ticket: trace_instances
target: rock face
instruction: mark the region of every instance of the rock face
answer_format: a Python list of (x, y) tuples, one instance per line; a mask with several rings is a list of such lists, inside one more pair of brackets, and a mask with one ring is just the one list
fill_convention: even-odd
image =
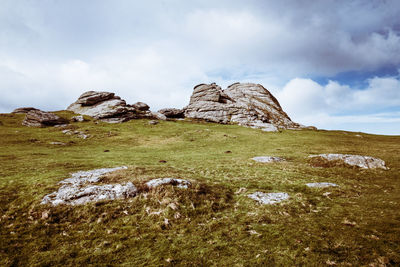
[(351, 166), (356, 166), (365, 169), (374, 169), (379, 168), (384, 169), (388, 169), (386, 166), (384, 161), (380, 159), (368, 156), (355, 155), (343, 154), (320, 154), (318, 155), (310, 155), (309, 158), (319, 158), (328, 161), (339, 161)]
[(78, 114), (87, 115), (106, 122), (113, 123), (117, 123), (141, 118), (158, 119), (166, 119), (164, 115), (152, 112), (149, 110), (149, 106), (145, 103), (139, 102), (133, 105), (129, 105), (118, 96), (110, 92), (104, 92), (88, 91), (81, 95), (76, 102), (72, 103), (67, 109)]
[(62, 204), (69, 205), (80, 205), (89, 202), (94, 202), (104, 200), (110, 200), (131, 197), (135, 196), (137, 192), (137, 188), (130, 182), (123, 184), (92, 185), (101, 180), (101, 176), (107, 173), (122, 169), (126, 169), (126, 167), (111, 168), (106, 168), (88, 171), (82, 171), (71, 174), (71, 177), (60, 182), (61, 186), (58, 191), (52, 193), (44, 197), (41, 203), (44, 204), (51, 204), (54, 206)]
[(219, 86), (214, 83), (210, 84), (202, 84), (195, 86), (189, 104), (185, 109), (185, 117), (189, 118), (202, 119), (213, 122), (222, 123), (237, 123), (240, 125), (255, 128), (259, 128), (266, 131), (276, 131), (280, 128), (300, 128), (301, 125), (294, 123), (282, 109), (276, 98), (266, 89), (262, 85), (250, 83), (236, 83), (229, 86), (224, 90)]
[(185, 111), (182, 109), (170, 108), (166, 108), (158, 111), (160, 113), (164, 115), (168, 118), (184, 118), (185, 114), (184, 116)]
[(35, 109), (28, 112), (22, 124), (26, 126), (33, 127), (41, 127), (59, 125), (68, 123), (68, 120), (67, 120), (49, 112), (45, 112), (40, 110)]
[(40, 110), (32, 107), (20, 107), (22, 108), (18, 108), (11, 112), (11, 113), (18, 114), (25, 114), (33, 110)]
[(255, 192), (255, 193), (248, 195), (248, 197), (260, 203), (261, 204), (273, 204), (281, 202), (287, 199), (289, 199), (289, 195), (288, 194), (283, 192), (277, 193), (271, 193)]

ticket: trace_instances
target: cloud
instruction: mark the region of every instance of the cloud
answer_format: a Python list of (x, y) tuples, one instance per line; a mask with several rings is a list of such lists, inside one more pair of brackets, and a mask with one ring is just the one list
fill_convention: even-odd
[[(111, 3), (105, 0), (72, 1), (20, 1), (4, 0), (0, 12), (0, 88), (2, 95), (0, 102), (0, 112), (8, 112), (19, 106), (35, 106), (46, 110), (63, 109), (86, 90), (111, 90), (130, 102), (145, 101), (155, 110), (165, 107), (182, 107), (186, 105), (195, 84), (215, 82), (225, 86), (237, 81), (261, 83), (275, 94), (283, 90), (277, 98), (288, 104), (289, 114), (293, 116), (304, 116), (318, 112), (330, 115), (349, 115), (355, 111), (361, 114), (370, 113), (371, 106), (379, 112), (386, 108), (396, 108), (398, 79), (394, 77), (369, 78), (368, 88), (361, 90), (334, 81), (321, 85), (307, 77), (332, 77), (339, 73), (350, 71), (372, 71), (388, 66), (400, 67), (400, 24), (398, 20), (400, 5), (399, 1), (339, 1), (335, 0), (313, 1), (266, 1), (252, 0), (244, 2), (232, 0), (210, 1), (135, 1), (121, 0)], [(303, 104), (303, 108), (292, 108), (299, 99)]]
[[(352, 88), (346, 85), (342, 85), (335, 81), (330, 81), (324, 86), (310, 79), (298, 78), (289, 81), (277, 95), (281, 105), (283, 108), (293, 120), (308, 125), (314, 125), (318, 127), (329, 129), (347, 129), (356, 130), (357, 125), (359, 131), (365, 129), (370, 132), (400, 134), (400, 126), (396, 126), (400, 120), (400, 82), (399, 77), (375, 77), (367, 80), (368, 86), (363, 89)], [(385, 127), (391, 126), (391, 130), (385, 129), (386, 130), (379, 129), (379, 124), (385, 124)], [(390, 110), (390, 112), (382, 112), (386, 110)], [(370, 130), (375, 127), (375, 130)]]

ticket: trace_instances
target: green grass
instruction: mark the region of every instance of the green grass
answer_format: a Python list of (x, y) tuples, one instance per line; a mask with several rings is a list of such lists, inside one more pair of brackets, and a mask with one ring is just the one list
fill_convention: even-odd
[[(156, 125), (149, 125), (147, 120), (136, 120), (121, 124), (109, 124), (93, 121), (73, 123), (68, 127), (89, 133), (91, 138), (84, 140), (77, 137), (63, 134), (59, 128), (30, 128), (21, 126), (24, 115), (0, 114), (0, 266), (74, 266), (85, 265), (108, 266), (157, 266), (180, 265), (199, 266), (203, 265), (236, 266), (349, 265), (400, 266), (400, 136), (383, 136), (337, 131), (288, 131), (269, 133), (237, 126), (185, 121), (166, 121)], [(119, 171), (104, 178), (103, 182), (114, 183), (129, 181), (139, 185), (152, 178), (173, 177), (192, 180), (193, 186), (189, 191), (170, 186), (142, 193), (135, 198), (95, 203), (73, 207), (39, 205), (43, 196), (58, 189), (57, 183), (68, 176), (72, 171), (127, 165), (127, 170)], [(316, 168), (309, 165), (307, 155), (319, 153), (344, 153), (374, 156), (385, 160), (390, 170), (365, 170), (340, 166), (329, 168)], [(273, 192), (288, 192), (290, 200), (274, 205), (260, 205), (246, 196), (254, 191)], [(288, 162), (268, 164), (255, 163), (250, 158), (264, 155), (285, 157)], [(309, 189), (304, 185), (309, 182), (336, 182), (340, 187), (325, 189)], [(54, 141), (67, 143), (63, 146), (50, 145)], [(59, 112), (60, 116), (71, 117), (73, 113)]]

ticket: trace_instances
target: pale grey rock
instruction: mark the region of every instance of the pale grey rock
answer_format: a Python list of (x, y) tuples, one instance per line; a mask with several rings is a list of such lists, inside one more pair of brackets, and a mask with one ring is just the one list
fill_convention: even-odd
[(50, 144), (55, 145), (62, 145), (62, 146), (66, 145), (66, 143), (60, 142), (50, 142)]
[(128, 121), (134, 119), (139, 119), (143, 118), (148, 119), (155, 119), (166, 120), (165, 116), (161, 114), (151, 112), (148, 105), (142, 102), (138, 102), (132, 105), (128, 105), (124, 100), (110, 92), (102, 92), (90, 91), (81, 95), (76, 102), (72, 103), (67, 109), (78, 114), (90, 116), (96, 119), (109, 123), (119, 123)]
[(378, 158), (373, 158), (375, 157), (357, 155), (343, 154), (321, 154), (317, 155), (310, 155), (309, 158), (319, 157), (325, 159), (329, 161), (341, 161), (348, 165), (352, 166), (356, 166), (365, 169), (374, 169), (379, 168), (387, 170), (388, 169), (386, 166), (384, 161)]
[(63, 180), (59, 183), (61, 184), (65, 184), (78, 185), (86, 183), (95, 183), (100, 181), (101, 177), (105, 174), (113, 172), (118, 170), (127, 169), (126, 165), (121, 167), (109, 168), (105, 168), (97, 169), (86, 171), (79, 171), (71, 174), (71, 177)]
[(110, 200), (135, 196), (137, 193), (137, 188), (132, 183), (118, 184), (94, 185), (92, 184), (99, 182), (104, 174), (118, 170), (128, 168), (122, 165), (122, 167), (97, 169), (88, 171), (81, 171), (74, 173), (72, 173), (70, 178), (65, 179), (59, 183), (61, 186), (58, 191), (49, 194), (44, 197), (41, 203), (44, 204), (51, 204), (55, 206), (60, 204), (71, 205), (77, 205), (104, 200)]
[(168, 118), (184, 118), (184, 112), (186, 112), (182, 109), (170, 108), (166, 108), (158, 111), (160, 113), (164, 115)]
[(26, 126), (33, 127), (39, 127), (52, 126), (64, 124), (68, 123), (68, 120), (67, 120), (56, 115), (52, 113), (39, 110), (31, 110), (26, 114), (25, 118), (21, 124)]
[(219, 86), (214, 83), (210, 84), (200, 84), (195, 87), (188, 106), (184, 108), (186, 118), (203, 119), (208, 121), (226, 124), (227, 123), (236, 123), (243, 126), (261, 129), (267, 131), (276, 131), (280, 128), (299, 128), (300, 125), (291, 121), (287, 114), (283, 111), (279, 103), (276, 99), (269, 91), (259, 84), (247, 83), (236, 83), (229, 86), (224, 90)]
[(155, 125), (159, 124), (159, 121), (155, 120), (151, 120), (147, 123), (151, 125)]
[(261, 204), (273, 204), (281, 202), (290, 198), (288, 194), (283, 192), (277, 193), (270, 193), (256, 192), (252, 194), (247, 195), (249, 196), (248, 197), (260, 203)]
[(281, 162), (285, 160), (286, 159), (280, 158), (282, 157), (268, 156), (258, 156), (260, 157), (256, 157), (252, 158), (252, 160), (263, 163), (264, 163)]
[(71, 205), (79, 205), (84, 204), (90, 202), (95, 202), (103, 200), (111, 200), (131, 197), (135, 196), (137, 192), (137, 188), (130, 182), (123, 184), (90, 185), (81, 187), (73, 185), (74, 186), (69, 186), (65, 185), (60, 187), (58, 191), (48, 195), (44, 197), (41, 203), (44, 204), (51, 204), (55, 206), (60, 204)]
[(167, 120), (167, 117), (165, 115), (158, 112), (151, 112), (152, 117), (159, 120), (165, 120), (163, 121)]
[(81, 122), (85, 121), (84, 117), (81, 115), (77, 115), (79, 116), (75, 116), (70, 119), (74, 122)]
[(324, 182), (318, 182), (314, 183), (307, 183), (306, 186), (312, 188), (322, 188), (333, 187), (337, 187), (338, 185), (334, 183)]
[(173, 185), (178, 187), (179, 188), (187, 188), (192, 184), (188, 181), (183, 179), (171, 178), (156, 178), (158, 179), (153, 179), (147, 182), (146, 185), (147, 187), (152, 188), (153, 188), (164, 185)]

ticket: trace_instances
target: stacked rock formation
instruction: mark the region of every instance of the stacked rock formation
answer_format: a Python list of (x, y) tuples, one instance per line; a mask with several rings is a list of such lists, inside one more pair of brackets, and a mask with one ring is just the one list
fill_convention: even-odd
[(89, 91), (82, 94), (77, 101), (71, 104), (67, 109), (76, 113), (93, 117), (109, 123), (116, 123), (142, 118), (166, 120), (165, 115), (155, 112), (151, 112), (147, 104), (140, 102), (130, 105), (126, 104), (126, 101), (117, 96), (114, 93), (108, 92)]
[(224, 90), (219, 86), (214, 83), (210, 84), (200, 84), (195, 87), (188, 106), (185, 109), (185, 118), (203, 119), (208, 121), (226, 124), (227, 123), (236, 123), (240, 125), (255, 128), (259, 128), (265, 131), (277, 131), (279, 128), (292, 129), (305, 127), (291, 121), (289, 117), (282, 109), (276, 98), (266, 89), (262, 85), (250, 83), (236, 83), (229, 86)]

